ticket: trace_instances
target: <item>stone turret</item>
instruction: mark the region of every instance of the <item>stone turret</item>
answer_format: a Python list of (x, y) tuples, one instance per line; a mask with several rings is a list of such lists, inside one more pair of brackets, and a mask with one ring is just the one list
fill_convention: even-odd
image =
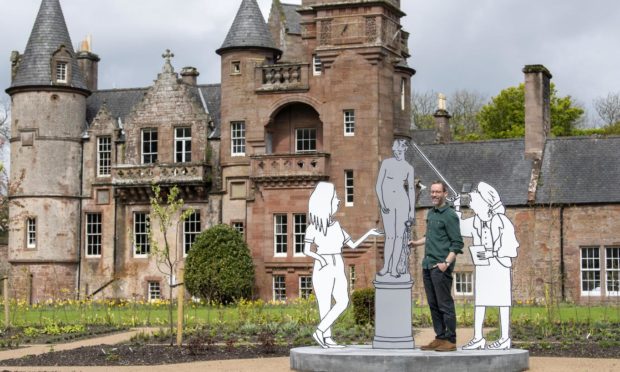
[(6, 91), (12, 97), (11, 183), (17, 186), (9, 192), (13, 202), (10, 208), (9, 262), (12, 266), (12, 280), (18, 296), (36, 300), (73, 294), (79, 277), (81, 202), (81, 177), (82, 137), (86, 120), (86, 98), (90, 93), (83, 79), (58, 0), (43, 0), (24, 53), (18, 57), (15, 74), (11, 85)]

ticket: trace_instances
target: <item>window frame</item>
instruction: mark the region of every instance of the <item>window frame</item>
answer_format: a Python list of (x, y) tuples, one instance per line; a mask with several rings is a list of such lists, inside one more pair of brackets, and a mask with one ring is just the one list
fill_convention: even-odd
[(350, 169), (344, 171), (344, 191), (345, 207), (354, 207), (355, 191), (355, 180), (354, 171)]
[(37, 249), (37, 218), (31, 216), (26, 218), (25, 224), (26, 240), (25, 239), (27, 249)]
[[(317, 152), (318, 134), (317, 128), (295, 128), (295, 154), (311, 154)], [(300, 144), (308, 144), (308, 149), (304, 149), (305, 145), (300, 150)], [(303, 136), (300, 139), (300, 134)]]
[[(191, 126), (180, 126), (174, 128), (174, 159), (175, 163), (191, 163), (192, 159), (192, 130)], [(183, 136), (179, 136), (179, 130), (185, 131), (189, 131), (189, 137), (187, 137), (187, 133), (184, 133)], [(181, 150), (180, 152), (177, 145), (181, 144)], [(181, 160), (178, 159), (180, 154)]]
[(233, 61), (231, 61), (231, 75), (241, 75), (241, 61), (237, 60)]
[(356, 266), (357, 265), (351, 264), (348, 268), (348, 278), (349, 292), (353, 292), (354, 288), (355, 290), (355, 285), (357, 281)]
[(321, 76), (323, 71), (323, 67), (321, 59), (316, 54), (312, 54), (312, 66), (313, 76)]
[[(293, 213), (293, 242), (294, 248), (293, 252), (295, 257), (305, 257), (305, 254), (303, 252), (305, 244), (305, 235), (307, 224), (307, 215), (304, 213)], [(303, 216), (303, 222), (301, 220)]]
[(238, 232), (243, 236), (245, 237), (245, 225), (243, 221), (236, 220), (238, 221), (231, 221), (230, 226)]
[(299, 292), (298, 294), (299, 298), (308, 299), (313, 293), (312, 275), (300, 275), (299, 278)]
[[(580, 290), (581, 296), (601, 296), (603, 292), (601, 270), (601, 256), (600, 247), (596, 246), (581, 246), (580, 249)], [(593, 272), (595, 279), (585, 278), (586, 283), (591, 281), (595, 284), (597, 283), (596, 274), (598, 274), (598, 278), (599, 290), (584, 290), (584, 274)], [(592, 265), (598, 267), (588, 267), (584, 268), (584, 260), (589, 260), (595, 264)], [(584, 256), (585, 251), (597, 252), (596, 257), (588, 255)], [(596, 285), (593, 287), (596, 288)]]
[[(183, 246), (183, 256), (187, 257), (197, 237), (200, 233), (202, 229), (202, 225), (201, 216), (200, 210), (194, 210), (183, 222), (182, 242)], [(188, 228), (192, 228), (195, 230), (188, 231)], [(197, 219), (192, 219), (192, 217), (197, 217)]]
[[(112, 141), (111, 136), (98, 136), (97, 139), (97, 177), (111, 177), (112, 157)], [(103, 145), (107, 147), (107, 149), (102, 150)], [(107, 144), (102, 143), (104, 139), (107, 141)], [(104, 170), (107, 170), (107, 173), (104, 173)], [(101, 155), (108, 154), (105, 156)]]
[(405, 111), (406, 109), (406, 93), (407, 79), (405, 78), (401, 78), (401, 102), (401, 111)]
[[(141, 128), (141, 140), (140, 144), (141, 154), (141, 164), (154, 164), (158, 163), (158, 143), (159, 141), (157, 128)], [(148, 141), (149, 145), (149, 152), (145, 152), (145, 136), (148, 132), (151, 136)], [(152, 134), (155, 134), (155, 139), (153, 140)], [(149, 157), (149, 161), (147, 163), (147, 156)], [(153, 146), (155, 151), (153, 153)]]
[[(273, 219), (273, 231), (274, 253), (274, 257), (287, 257), (288, 253), (288, 214), (284, 213), (275, 213)], [(278, 218), (284, 218), (284, 222), (278, 220)], [(278, 241), (278, 237), (282, 237), (282, 240)], [(280, 227), (280, 230), (277, 228)]]
[[(455, 274), (454, 278), (454, 291), (455, 295), (460, 296), (474, 296), (474, 273), (471, 271), (458, 271), (453, 273)], [(468, 286), (471, 291), (462, 291), (464, 286), (466, 290)], [(458, 290), (460, 286), (461, 290)]]
[[(154, 280), (152, 281), (147, 281), (147, 298), (148, 302), (152, 302), (154, 301), (161, 300), (162, 298), (162, 293), (161, 282), (159, 281)], [(152, 296), (153, 290), (152, 285), (156, 283), (157, 287), (158, 294), (155, 299)]]
[[(150, 216), (149, 212), (139, 211), (133, 211), (133, 258), (145, 258), (149, 257), (151, 249), (150, 244), (149, 238), (150, 228)], [(146, 240), (145, 245), (146, 249), (140, 249), (140, 252), (147, 252), (145, 253), (138, 253), (138, 236), (144, 236)], [(138, 232), (137, 229), (138, 224), (144, 224), (146, 230)], [(145, 217), (144, 221), (137, 221), (137, 215), (144, 215)]]
[[(245, 121), (231, 121), (230, 127), (231, 141), (231, 156), (246, 156), (246, 125)], [(239, 126), (239, 129), (234, 127)]]
[[(272, 277), (272, 295), (273, 301), (281, 301), (285, 302), (287, 300), (286, 287), (286, 275), (274, 274)], [(281, 291), (281, 295), (277, 295), (277, 291)], [(275, 286), (278, 285), (278, 287)]]
[(350, 137), (355, 136), (355, 110), (353, 109), (347, 109), (343, 110), (343, 132), (345, 137)]
[[(620, 246), (605, 246), (605, 263), (604, 267), (605, 273), (605, 292), (606, 296), (612, 297), (616, 297), (620, 296)], [(610, 282), (612, 286), (615, 281), (618, 289), (619, 290), (610, 290)], [(613, 278), (610, 279), (610, 273), (615, 273), (615, 279)], [(610, 261), (612, 266), (610, 268)], [(609, 253), (615, 251), (615, 253)], [(615, 262), (615, 268), (613, 266)]]
[[(85, 256), (88, 258), (98, 258), (102, 257), (103, 241), (103, 217), (101, 212), (86, 212), (85, 217)], [(95, 249), (98, 245), (98, 253), (92, 253), (90, 237), (98, 241), (94, 243)], [(90, 217), (95, 217), (93, 216), (98, 216), (98, 221), (91, 221)]]
[[(58, 83), (63, 84), (67, 84), (68, 82), (69, 64), (67, 61), (61, 60), (57, 60), (55, 63), (55, 82)], [(63, 76), (64, 74), (64, 78), (62, 78)]]

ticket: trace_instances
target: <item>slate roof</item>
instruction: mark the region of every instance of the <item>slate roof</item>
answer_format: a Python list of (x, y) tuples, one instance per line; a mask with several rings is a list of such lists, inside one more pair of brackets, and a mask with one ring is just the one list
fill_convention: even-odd
[(41, 5), (24, 53), (21, 57), (20, 65), (9, 89), (18, 87), (33, 86), (48, 86), (52, 83), (51, 58), (62, 44), (73, 55), (71, 67), (72, 76), (70, 86), (81, 89), (87, 89), (78, 66), (72, 44), (62, 11), (59, 0), (43, 0)]
[(214, 125), (213, 131), (210, 133), (209, 138), (220, 138), (221, 134), (221, 84), (209, 84), (207, 85), (199, 85), (198, 87), (202, 93), (206, 103), (209, 112)]
[(301, 8), (302, 5), (281, 3), (285, 19), (286, 25), (286, 29), (287, 33), (292, 34), (301, 35), (301, 15), (296, 11)]
[[(469, 183), (473, 189), (479, 181), (485, 181), (497, 189), (504, 204), (508, 206), (527, 205), (528, 189), (532, 168), (531, 161), (524, 158), (524, 140), (493, 140), (491, 141), (469, 142), (442, 144), (419, 145), (420, 149), (456, 190), (460, 193), (465, 183)], [(422, 158), (422, 157), (412, 146), (407, 152), (407, 159), (414, 167), (416, 179), (420, 179), (427, 189), (423, 191), (420, 197), (419, 206), (428, 207), (432, 206), (429, 195), (431, 183), (440, 178)]]
[(417, 145), (434, 144), (436, 141), (437, 135), (437, 131), (434, 129), (417, 129), (412, 131), (412, 139)]
[(620, 135), (606, 138), (579, 137), (551, 139), (547, 141), (544, 153), (540, 179), (536, 202), (542, 204), (578, 204), (601, 203), (620, 203)]
[(133, 88), (131, 89), (123, 89), (101, 90), (94, 92), (87, 100), (87, 110), (86, 115), (87, 123), (90, 125), (104, 103), (106, 104), (112, 116), (116, 118), (120, 118), (124, 122), (133, 107), (142, 100), (148, 89), (149, 88)]
[[(101, 90), (94, 92), (87, 100), (87, 108), (86, 117), (88, 125), (90, 125), (104, 103), (106, 104), (112, 116), (120, 119), (124, 122), (134, 106), (141, 101), (149, 88), (131, 88), (129, 89), (123, 89)], [(209, 135), (210, 138), (219, 138), (221, 133), (220, 128), (220, 117), (221, 95), (220, 84), (209, 84), (205, 85), (199, 85), (195, 88), (190, 90), (202, 108), (202, 100), (198, 91), (199, 89), (204, 99), (209, 113), (214, 125), (213, 131)]]
[(242, 48), (255, 47), (271, 49), (281, 53), (276, 47), (264, 18), (256, 1), (257, 0), (243, 0), (238, 11), (231, 27), (222, 46), (215, 52), (220, 54), (226, 50), (236, 48)]

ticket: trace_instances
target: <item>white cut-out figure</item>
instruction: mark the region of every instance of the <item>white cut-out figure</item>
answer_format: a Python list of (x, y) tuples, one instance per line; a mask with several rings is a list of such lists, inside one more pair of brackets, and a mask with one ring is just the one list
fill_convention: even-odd
[[(474, 322), (474, 338), (461, 348), (464, 350), (489, 349), (511, 349), (510, 326), (510, 308), (512, 304), (512, 282), (511, 277), (512, 259), (517, 257), (519, 244), (516, 238), (514, 225), (505, 215), (505, 208), (497, 191), (491, 186), (484, 182), (480, 182), (475, 191), (470, 193), (470, 207), (476, 216), (461, 220), (460, 226), (462, 236), (473, 238), (473, 244), (470, 249), (475, 266), (474, 303), (475, 307)], [(487, 306), (498, 306), (500, 311), (501, 334), (500, 339), (487, 345), (482, 331), (485, 312)], [(460, 197), (454, 203), (458, 211), (460, 205)], [(461, 211), (456, 213), (461, 217)]]
[[(318, 302), (319, 314), (321, 320), (313, 336), (317, 343), (324, 348), (342, 348), (332, 339), (331, 326), (346, 309), (349, 303), (348, 286), (342, 254), (342, 249), (344, 245), (354, 249), (370, 236), (379, 236), (383, 234), (375, 229), (371, 229), (358, 240), (353, 242), (351, 238), (334, 218), (340, 202), (332, 183), (320, 182), (315, 188), (309, 199), (309, 222), (305, 235), (304, 254), (314, 259), (314, 264), (312, 278), (314, 292)], [(315, 245), (315, 251), (311, 251), (311, 245)], [(332, 307), (332, 296), (334, 303)]]
[(376, 184), (376, 191), (380, 204), (385, 237), (384, 265), (376, 275), (383, 276), (389, 273), (392, 277), (397, 278), (404, 274), (409, 272), (408, 267), (404, 267), (404, 270), (396, 270), (403, 248), (403, 238), (408, 220), (413, 223), (415, 216), (415, 195), (414, 168), (405, 159), (405, 153), (408, 148), (407, 140), (398, 139), (393, 142), (392, 148), (394, 157), (383, 160), (381, 164)]

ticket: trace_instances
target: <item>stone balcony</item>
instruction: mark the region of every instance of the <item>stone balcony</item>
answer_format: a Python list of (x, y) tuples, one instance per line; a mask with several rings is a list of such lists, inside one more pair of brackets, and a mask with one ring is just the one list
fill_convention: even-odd
[(251, 163), (251, 170), (250, 177), (254, 182), (267, 184), (273, 186), (295, 184), (293, 185), (304, 184), (329, 179), (329, 173), (328, 175), (330, 154), (316, 152), (318, 153), (288, 154), (255, 155), (250, 157)]
[(119, 186), (150, 185), (154, 183), (159, 184), (196, 183), (207, 182), (209, 173), (208, 171), (210, 167), (203, 163), (186, 163), (160, 164), (156, 164), (132, 165), (120, 165), (112, 167), (112, 181), (114, 186)]
[(181, 192), (180, 196), (185, 200), (201, 200), (205, 199), (210, 185), (211, 179), (210, 175), (211, 167), (204, 163), (185, 163), (163, 164), (158, 163), (156, 164), (134, 165), (120, 165), (112, 167), (112, 183), (115, 190), (115, 197), (122, 202), (147, 202), (152, 195), (151, 185), (155, 184), (162, 185), (164, 188), (174, 186), (178, 186)]
[(279, 64), (259, 66), (256, 69), (256, 89), (257, 93), (303, 91), (309, 90), (309, 83), (310, 65), (302, 63), (289, 63), (285, 64)]

